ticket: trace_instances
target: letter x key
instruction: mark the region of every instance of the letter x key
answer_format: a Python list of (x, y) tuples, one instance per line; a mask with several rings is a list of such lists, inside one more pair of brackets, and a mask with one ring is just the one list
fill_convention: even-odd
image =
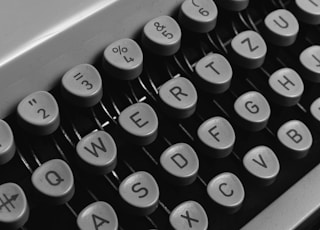
[(208, 219), (205, 211), (200, 204), (194, 201), (187, 201), (183, 203), (182, 203), (175, 208), (171, 213), (169, 218), (171, 226), (175, 229), (183, 229), (204, 230), (208, 229)]
[(197, 222), (198, 222), (200, 221), (194, 218), (190, 217), (189, 212), (187, 209), (186, 214), (187, 215), (180, 215), (181, 217), (186, 219), (188, 222), (189, 227), (192, 228), (193, 226), (192, 225), (192, 221)]

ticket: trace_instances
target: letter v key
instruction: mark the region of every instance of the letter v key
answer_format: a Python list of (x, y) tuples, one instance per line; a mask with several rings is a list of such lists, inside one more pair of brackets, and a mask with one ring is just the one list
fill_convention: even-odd
[(264, 185), (268, 185), (272, 183), (275, 179), (279, 172), (280, 168), (279, 162), (277, 157), (274, 153), (269, 147), (265, 146), (257, 146), (249, 151), (244, 157), (243, 160), (243, 164), (246, 169), (253, 178), (253, 179), (259, 183)]
[(268, 167), (263, 158), (261, 155), (262, 154), (258, 154), (260, 161), (259, 161), (254, 158), (251, 160), (253, 161), (261, 166), (265, 168), (269, 168)]

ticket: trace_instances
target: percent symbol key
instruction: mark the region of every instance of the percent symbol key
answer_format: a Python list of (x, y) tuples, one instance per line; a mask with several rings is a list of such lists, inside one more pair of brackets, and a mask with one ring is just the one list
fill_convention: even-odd
[(143, 67), (143, 54), (141, 49), (135, 41), (131, 39), (125, 38), (126, 39), (121, 39), (114, 42), (107, 47), (104, 52), (103, 59), (103, 66), (108, 75), (120, 80), (131, 80), (137, 78), (141, 74)]

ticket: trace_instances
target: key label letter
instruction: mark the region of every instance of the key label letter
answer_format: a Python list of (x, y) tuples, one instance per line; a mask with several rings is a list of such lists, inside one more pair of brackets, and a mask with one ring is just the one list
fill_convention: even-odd
[(213, 129), (214, 130), (218, 127), (216, 125), (214, 126), (210, 129), (208, 131), (211, 136), (218, 142), (220, 142), (219, 137), (218, 139), (218, 135), (221, 133), (217, 132), (213, 133)]
[(226, 187), (227, 185), (227, 183), (222, 183), (219, 185), (219, 189), (222, 194), (226, 197), (231, 197), (233, 195), (234, 191), (231, 189), (229, 192), (223, 189), (223, 187)]
[(169, 90), (172, 95), (179, 101), (183, 100), (178, 96), (181, 95), (187, 97), (188, 97), (188, 94), (184, 93), (181, 88), (182, 87), (176, 86), (174, 87), (173, 87)]
[(139, 115), (140, 112), (138, 111), (136, 112), (130, 116), (130, 118), (134, 124), (140, 128), (141, 128), (149, 123), (148, 121), (143, 122), (141, 118), (136, 118), (138, 114)]
[(286, 132), (287, 136), (297, 144), (300, 143), (303, 139), (302, 135), (298, 133), (298, 131), (294, 129), (290, 129), (290, 130)]
[[(181, 169), (188, 165), (188, 161), (181, 153), (177, 153), (172, 156), (171, 157), (172, 161)], [(179, 159), (176, 159), (177, 158)]]
[(136, 188), (140, 185), (142, 184), (139, 182), (134, 184), (133, 184), (132, 188), (131, 186), (132, 191), (136, 193), (142, 192), (144, 193), (138, 196), (139, 198), (143, 198), (147, 196), (149, 192), (147, 191), (149, 190), (145, 187)]
[(245, 104), (246, 109), (250, 112), (250, 113), (255, 114), (259, 113), (260, 109), (259, 108), (256, 104), (253, 103), (253, 101), (247, 101)]

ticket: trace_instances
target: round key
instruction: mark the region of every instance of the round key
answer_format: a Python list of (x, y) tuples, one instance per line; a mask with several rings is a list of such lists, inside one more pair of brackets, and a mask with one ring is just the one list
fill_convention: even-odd
[(233, 73), (231, 65), (225, 57), (219, 54), (214, 53), (210, 53), (198, 61), (196, 65), (195, 70), (197, 76), (195, 80), (198, 86), (203, 90), (207, 92), (216, 94), (225, 92), (230, 86)]
[(118, 230), (118, 219), (116, 214), (114, 210), (108, 203), (100, 201), (98, 201), (89, 205), (83, 209), (80, 213), (77, 218), (77, 224), (80, 230)]
[(63, 161), (59, 159), (54, 159), (45, 163), (39, 167), (33, 172), (31, 180), (33, 185), (36, 190), (37, 197), (43, 199), (47, 203), (59, 205), (68, 202), (72, 197), (74, 193), (74, 180), (72, 172), (69, 166)]
[(112, 171), (116, 167), (117, 159), (117, 148), (115, 143), (113, 139), (107, 132), (103, 131), (96, 131), (87, 135), (80, 140), (76, 146), (76, 150), (80, 160), (79, 164), (86, 170), (93, 173), (102, 174), (106, 174)]
[(316, 126), (317, 128), (318, 126), (317, 130), (320, 130), (319, 127), (320, 129), (320, 97), (313, 101), (313, 102), (310, 107), (310, 113), (313, 119), (314, 123)]
[(231, 125), (225, 118), (221, 117), (214, 117), (207, 120), (203, 123), (201, 125), (198, 129), (197, 133), (199, 140), (199, 147), (201, 151), (211, 157), (216, 158), (222, 158), (228, 156), (232, 152), (235, 141), (235, 134), (233, 129)]
[(149, 51), (162, 56), (169, 56), (175, 54), (179, 50), (181, 41), (181, 30), (179, 26), (175, 20), (169, 16), (162, 16), (155, 18), (148, 22), (144, 27), (142, 35), (142, 43)]
[(265, 57), (267, 52), (267, 48), (266, 44), (264, 40), (257, 32), (253, 31), (245, 31), (240, 33), (233, 38), (231, 43), (232, 51), (231, 57), (234, 63), (244, 68), (252, 69), (259, 68), (264, 62)]
[(302, 66), (301, 70), (302, 74), (301, 76), (307, 80), (312, 82), (319, 83), (320, 81), (320, 47), (319, 45), (315, 45), (305, 49), (300, 55), (299, 59)]
[(197, 176), (199, 168), (199, 161), (196, 153), (190, 145), (183, 143), (178, 143), (171, 146), (164, 151), (160, 157), (160, 161), (161, 165), (169, 177), (168, 178), (176, 185), (188, 185), (194, 182)]
[(270, 42), (278, 46), (288, 46), (292, 45), (295, 41), (297, 37), (299, 30), (299, 24), (296, 18), (290, 11), (283, 9), (278, 9), (268, 14), (264, 21), (265, 27), (265, 33), (268, 40)]
[(17, 229), (23, 226), (27, 221), (29, 217), (29, 208), (26, 197), (21, 187), (16, 184), (12, 183), (8, 183), (0, 185), (0, 229)]
[(179, 16), (179, 20), (182, 25), (189, 30), (193, 32), (200, 33), (206, 33), (214, 29), (217, 20), (218, 12), (217, 8), (214, 2), (210, 0), (185, 0), (180, 8)]
[(320, 24), (320, 0), (295, 0), (296, 6), (296, 13), (299, 19), (300, 20), (308, 24), (315, 25), (316, 25)]
[(210, 198), (224, 210), (231, 213), (235, 212), (240, 209), (244, 199), (245, 195), (244, 189), (242, 184), (236, 175), (226, 172), (218, 175), (211, 180), (207, 186), (207, 192)]
[(277, 157), (275, 154), (269, 147), (265, 146), (257, 146), (252, 149), (248, 152), (246, 154), (243, 159), (243, 164), (246, 170), (253, 176), (252, 178), (260, 184), (263, 185), (270, 185), (276, 178), (280, 170), (280, 165)]
[(198, 230), (207, 230), (208, 228), (208, 218), (206, 213), (202, 206), (198, 203), (194, 201), (187, 201), (178, 205), (171, 213), (169, 219), (170, 223), (173, 228), (178, 230), (183, 229)]
[(89, 64), (80, 64), (71, 69), (65, 73), (62, 79), (61, 86), (61, 92), (65, 99), (75, 106), (85, 107), (89, 107), (93, 106), (98, 103), (101, 99), (103, 94), (101, 77), (99, 73), (95, 67)]
[(191, 82), (187, 79), (182, 77), (177, 77), (179, 78), (174, 78), (168, 81), (160, 87), (159, 91), (159, 95), (163, 105), (164, 105), (164, 109), (168, 115), (177, 118), (186, 118), (191, 116), (195, 112), (198, 98), (196, 89)]
[(288, 156), (295, 159), (298, 159), (306, 156), (312, 145), (313, 141), (312, 135), (310, 131), (306, 125), (300, 121), (296, 120), (290, 120), (282, 125), (279, 129), (277, 133), (278, 140), (279, 140), (281, 144), (285, 147), (288, 153)]
[(304, 85), (302, 80), (298, 74), (297, 72), (292, 69), (288, 68), (282, 68), (273, 73), (269, 79), (269, 85), (271, 89), (271, 99), (276, 103), (280, 105), (287, 106), (292, 106), (298, 103), (303, 93), (304, 89)]
[(10, 161), (14, 156), (16, 150), (16, 146), (14, 140), (13, 134), (11, 129), (9, 125), (3, 120), (0, 120), (0, 165), (4, 164)]
[(227, 10), (234, 11), (241, 11), (245, 9), (246, 9), (249, 4), (249, 0), (216, 0), (216, 2), (218, 5), (218, 6), (222, 7)]
[(250, 91), (245, 93), (239, 97), (237, 99), (234, 104), (234, 109), (239, 118), (239, 123), (246, 129), (252, 131), (260, 131), (266, 126), (270, 116), (271, 110), (269, 104), (263, 95), (259, 93), (254, 91)]
[(18, 121), (22, 127), (28, 131), (38, 135), (48, 135), (54, 132), (58, 128), (60, 123), (59, 110), (58, 105), (55, 99), (50, 93), (43, 91), (38, 91), (29, 95), (22, 100), (17, 107)]
[(132, 39), (125, 38), (114, 42), (107, 47), (104, 52), (103, 61), (103, 66), (107, 73), (111, 76), (117, 79), (122, 80), (131, 80), (136, 78), (142, 73), (143, 67), (143, 54), (141, 49), (139, 45)]
[(157, 183), (153, 177), (149, 173), (142, 171), (136, 172), (130, 175), (121, 182), (119, 189), (120, 196), (124, 199), (123, 200), (130, 206), (126, 209), (133, 212), (130, 214), (144, 215), (148, 215), (152, 213), (157, 208), (159, 199), (159, 189)]
[(156, 114), (152, 107), (145, 103), (137, 103), (128, 107), (120, 113), (119, 122), (121, 126), (125, 133), (134, 144), (141, 145), (147, 145), (151, 143), (156, 139), (158, 130), (158, 119)]

